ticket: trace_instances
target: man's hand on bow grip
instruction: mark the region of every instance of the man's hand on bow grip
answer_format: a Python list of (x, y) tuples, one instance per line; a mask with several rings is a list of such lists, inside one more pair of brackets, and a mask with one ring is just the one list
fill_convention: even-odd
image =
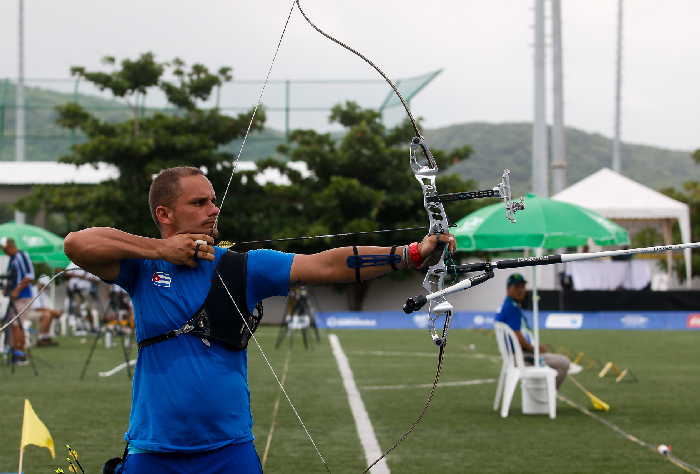
[(440, 260), (446, 246), (449, 253), (454, 253), (456, 249), (456, 238), (451, 234), (432, 234), (424, 237), (419, 246), (421, 256), (423, 259), (423, 264), (418, 268), (426, 268), (436, 264)]
[[(186, 265), (192, 268), (197, 267), (196, 259), (202, 259), (211, 261), (215, 260), (214, 240), (211, 236), (203, 234), (179, 234), (163, 240), (161, 248), (159, 252), (161, 258), (171, 263), (178, 265)], [(203, 241), (206, 243), (197, 245), (196, 241)]]

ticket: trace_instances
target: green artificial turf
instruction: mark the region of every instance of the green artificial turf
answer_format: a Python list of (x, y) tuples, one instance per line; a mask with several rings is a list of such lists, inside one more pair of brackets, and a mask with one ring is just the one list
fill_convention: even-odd
[[(515, 396), (508, 419), (503, 419), (492, 410), (495, 382), (478, 385), (440, 387), (423, 422), (387, 459), (393, 473), (667, 473), (684, 472), (659, 455), (629, 441), (575, 409), (559, 401), (556, 420), (521, 414), (519, 389)], [(28, 398), (53, 435), (57, 446), (57, 459), (52, 461), (46, 449), (28, 447), (25, 456), (25, 473), (51, 473), (57, 465), (66, 466), (64, 444), (69, 443), (78, 450), (88, 473), (99, 472), (102, 461), (121, 454), (130, 401), (130, 385), (124, 372), (103, 379), (96, 375), (124, 361), (120, 349), (98, 346), (84, 382), (78, 379), (89, 348), (90, 338), (60, 338), (60, 347), (35, 349), (39, 376), (34, 376), (30, 367), (19, 367), (13, 375), (6, 366), (0, 368), (0, 472), (16, 472), (23, 398)], [(543, 342), (575, 352), (584, 351), (587, 357), (631, 368), (639, 381), (615, 383), (612, 378), (599, 379), (594, 369), (587, 369), (576, 378), (613, 408), (601, 416), (649, 444), (672, 444), (674, 454), (690, 464), (700, 466), (700, 411), (697, 406), (700, 392), (698, 333), (689, 331), (543, 331)], [(411, 386), (432, 383), (437, 353), (426, 332), (412, 330), (398, 331), (336, 331), (346, 353), (381, 447), (389, 447), (420, 413), (428, 389)], [(261, 328), (259, 338), (281, 378), (287, 357), (286, 388), (334, 474), (362, 472), (366, 464), (337, 366), (329, 347), (327, 333), (321, 332), (322, 341), (306, 350), (297, 334), (291, 349), (287, 341), (275, 351), (276, 328)], [(500, 367), (492, 333), (483, 331), (451, 330), (442, 378), (443, 382), (496, 378)], [(324, 473), (324, 468), (284, 398), (280, 401), (265, 469), (269, 473)], [(249, 372), (258, 451), (262, 457), (280, 390), (255, 346), (250, 351)], [(590, 407), (589, 400), (568, 381), (560, 392), (582, 406)], [(409, 385), (401, 389), (366, 390), (366, 386)]]

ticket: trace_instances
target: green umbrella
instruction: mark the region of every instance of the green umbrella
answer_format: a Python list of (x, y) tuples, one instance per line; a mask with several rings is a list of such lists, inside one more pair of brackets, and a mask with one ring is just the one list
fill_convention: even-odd
[[(630, 243), (628, 233), (624, 228), (592, 211), (569, 203), (538, 197), (533, 194), (528, 194), (525, 199), (525, 209), (517, 213), (517, 223), (511, 223), (504, 218), (503, 204), (494, 204), (476, 211), (458, 221), (452, 232), (457, 238), (457, 250), (488, 250), (538, 248), (538, 253), (545, 248), (556, 248), (585, 245), (591, 238), (597, 245), (622, 245)], [(533, 275), (533, 318), (535, 357), (536, 365), (539, 365), (539, 313), (537, 291), (537, 267), (532, 267)]]
[(597, 245), (624, 245), (629, 243), (629, 236), (624, 228), (592, 211), (576, 205), (528, 194), (525, 199), (525, 210), (518, 212), (516, 224), (504, 219), (503, 204), (494, 204), (475, 211), (458, 221), (451, 232), (456, 236), (458, 250), (463, 251), (538, 248), (547, 248), (551, 249), (585, 245), (590, 237)]
[(19, 249), (27, 252), (31, 260), (35, 263), (46, 263), (53, 267), (58, 267), (67, 266), (69, 261), (63, 252), (63, 238), (46, 230), (39, 227), (25, 224), (19, 224), (10, 222), (0, 225), (0, 238), (12, 238), (16, 243)]

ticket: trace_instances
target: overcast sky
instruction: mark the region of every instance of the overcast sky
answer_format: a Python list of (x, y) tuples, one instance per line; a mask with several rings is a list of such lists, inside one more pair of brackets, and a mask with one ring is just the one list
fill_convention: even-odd
[[(302, 6), (319, 26), (368, 55), (393, 78), (410, 77), (444, 67), (444, 72), (411, 102), (414, 113), (425, 118), (425, 127), (434, 127), (470, 121), (529, 121), (532, 117), (533, 0), (438, 0), (431, 2), (412, 0), (304, 0)], [(25, 0), (26, 77), (67, 78), (69, 66), (78, 64), (97, 69), (101, 56), (133, 57), (141, 52), (154, 51), (162, 60), (177, 56), (213, 67), (231, 65), (237, 79), (258, 79), (265, 75), (291, 2), (287, 0), (210, 0), (203, 2), (172, 0), (121, 0), (117, 2), (79, 0)], [(700, 109), (700, 0), (626, 0), (624, 25), (623, 140), (680, 149), (700, 148), (698, 116)], [(616, 0), (563, 0), (565, 117), (567, 125), (611, 136), (613, 127)], [(276, 79), (376, 79), (376, 74), (360, 60), (324, 38), (307, 25), (297, 11), (293, 17), (272, 76)], [(16, 77), (18, 0), (0, 1), (0, 77)], [(313, 102), (308, 92), (295, 94), (295, 106)]]

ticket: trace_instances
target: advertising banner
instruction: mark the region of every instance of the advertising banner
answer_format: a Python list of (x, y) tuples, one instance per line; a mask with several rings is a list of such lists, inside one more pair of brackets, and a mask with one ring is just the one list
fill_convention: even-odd
[[(623, 311), (607, 312), (563, 312), (545, 311), (540, 313), (541, 328), (566, 330), (589, 329), (628, 330), (700, 330), (700, 313), (662, 311), (648, 312), (627, 312)], [(386, 311), (382, 312), (318, 312), (317, 317), (318, 327), (332, 329), (426, 329), (428, 324), (428, 316), (425, 312), (408, 315), (400, 311)], [(491, 329), (497, 313), (493, 312), (454, 312), (451, 329)], [(527, 319), (531, 321), (531, 313), (526, 311)], [(438, 325), (443, 323), (439, 320)]]

